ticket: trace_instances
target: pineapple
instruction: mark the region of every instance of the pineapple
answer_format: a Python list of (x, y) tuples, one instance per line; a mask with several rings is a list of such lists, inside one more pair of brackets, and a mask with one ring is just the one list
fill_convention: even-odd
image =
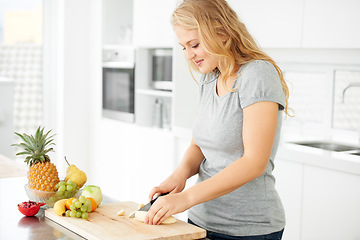
[(39, 127), (36, 132), (34, 137), (33, 135), (21, 134), (15, 132), (15, 134), (21, 138), (23, 142), (19, 144), (14, 144), (11, 146), (17, 146), (25, 150), (16, 154), (17, 155), (27, 155), (24, 161), (28, 164), (29, 168), (28, 175), (28, 187), (32, 189), (40, 190), (45, 191), (56, 191), (55, 187), (59, 180), (58, 173), (55, 165), (49, 161), (50, 159), (47, 153), (54, 150), (48, 146), (52, 145), (56, 145), (52, 142), (54, 135), (48, 136), (51, 130), (44, 134), (44, 129)]

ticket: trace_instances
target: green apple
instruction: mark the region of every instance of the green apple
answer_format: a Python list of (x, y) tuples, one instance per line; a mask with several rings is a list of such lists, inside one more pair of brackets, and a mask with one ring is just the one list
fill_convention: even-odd
[(98, 207), (101, 203), (103, 198), (102, 193), (100, 187), (92, 185), (86, 185), (83, 189), (81, 195), (87, 197), (89, 197), (93, 198), (96, 202)]

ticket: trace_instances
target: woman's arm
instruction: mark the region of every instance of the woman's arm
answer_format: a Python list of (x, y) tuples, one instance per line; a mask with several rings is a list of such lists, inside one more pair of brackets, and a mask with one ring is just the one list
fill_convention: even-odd
[(198, 173), (200, 164), (204, 158), (204, 156), (201, 150), (197, 144), (196, 144), (192, 138), (190, 145), (187, 149), (180, 164), (170, 176), (162, 183), (158, 186), (152, 189), (149, 195), (149, 199), (152, 200), (155, 195), (155, 197), (163, 193), (171, 192), (176, 193), (180, 192), (184, 189), (185, 185), (187, 179), (194, 175)]
[(242, 186), (248, 182), (262, 175), (266, 169), (271, 153), (276, 132), (278, 111), (278, 104), (273, 102), (259, 102), (244, 108), (243, 131), (244, 155), (214, 176), (180, 193), (160, 197), (150, 209), (146, 221), (150, 224), (158, 224), (168, 217), (172, 215), (186, 210), (193, 206), (216, 198), (231, 192)]

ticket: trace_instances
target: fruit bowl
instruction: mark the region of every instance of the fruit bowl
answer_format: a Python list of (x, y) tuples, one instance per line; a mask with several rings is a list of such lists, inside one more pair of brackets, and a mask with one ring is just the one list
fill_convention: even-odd
[(55, 202), (61, 199), (76, 197), (77, 199), (81, 194), (82, 193), (78, 190), (72, 191), (68, 191), (64, 193), (62, 193), (55, 191), (56, 192), (52, 191), (53, 192), (38, 190), (29, 188), (27, 183), (25, 186), (25, 190), (27, 195), (31, 201), (37, 202), (44, 203), (49, 207), (53, 207)]

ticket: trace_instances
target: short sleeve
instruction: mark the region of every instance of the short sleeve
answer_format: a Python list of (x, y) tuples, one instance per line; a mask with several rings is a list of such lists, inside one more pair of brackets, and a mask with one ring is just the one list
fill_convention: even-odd
[(241, 107), (244, 108), (248, 106), (257, 102), (264, 101), (268, 101), (275, 102), (279, 104), (279, 109), (282, 110), (284, 109), (286, 103), (285, 94), (284, 94), (279, 76), (274, 66), (269, 62), (261, 60), (257, 60), (248, 64), (244, 66), (244, 69), (240, 73), (239, 82), (239, 95)]

